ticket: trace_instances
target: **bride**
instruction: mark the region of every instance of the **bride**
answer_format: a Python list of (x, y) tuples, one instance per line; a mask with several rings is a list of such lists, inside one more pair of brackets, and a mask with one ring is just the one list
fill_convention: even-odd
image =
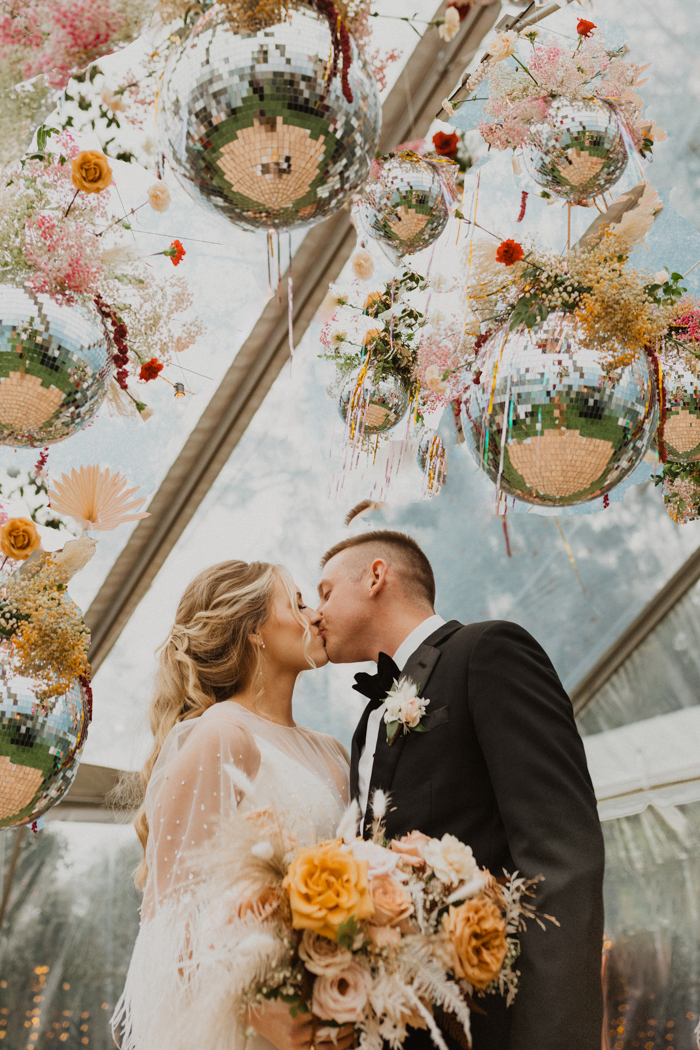
[[(333, 737), (296, 725), (292, 711), (292, 694), (299, 672), (328, 662), (318, 627), (320, 615), (306, 606), (285, 568), (260, 562), (227, 561), (204, 570), (189, 584), (180, 601), (174, 626), (159, 652), (159, 667), (149, 715), (155, 742), (142, 772), (146, 798), (134, 824), (145, 852), (136, 879), (144, 890), (140, 927), (124, 989), (112, 1022), (123, 1050), (201, 1050), (203, 1010), (216, 1011), (211, 986), (185, 969), (189, 947), (197, 937), (197, 925), (216, 902), (196, 864), (225, 832), (225, 823), (240, 814), (271, 806), (300, 846), (333, 837), (348, 798), (348, 754)], [(310, 1050), (331, 1050), (331, 1040), (314, 1039), (309, 1014), (292, 1016), (282, 1000), (272, 1000), (262, 1008), (248, 1008), (247, 1017), (228, 1026), (205, 1050)], [(335, 1030), (334, 1050), (347, 1050), (353, 1040), (352, 1025)]]

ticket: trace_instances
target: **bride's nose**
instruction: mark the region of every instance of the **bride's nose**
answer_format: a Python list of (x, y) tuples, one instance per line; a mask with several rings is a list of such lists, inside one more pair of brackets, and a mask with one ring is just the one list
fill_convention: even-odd
[(311, 609), (309, 617), (310, 623), (314, 626), (318, 626), (320, 623), (322, 618), (322, 614), (319, 610), (315, 610)]

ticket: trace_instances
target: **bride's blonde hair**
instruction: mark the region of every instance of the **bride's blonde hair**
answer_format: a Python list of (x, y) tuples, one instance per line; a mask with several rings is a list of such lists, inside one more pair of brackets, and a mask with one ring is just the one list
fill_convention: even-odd
[[(141, 772), (142, 788), (144, 792), (165, 740), (175, 724), (198, 717), (213, 704), (230, 698), (248, 684), (260, 670), (261, 650), (249, 638), (267, 622), (273, 604), (275, 584), (279, 579), (288, 593), (292, 609), (305, 632), (305, 652), (310, 642), (309, 623), (299, 612), (293, 580), (282, 566), (266, 563), (231, 560), (214, 565), (199, 573), (188, 586), (180, 599), (174, 624), (167, 638), (157, 651), (159, 663), (150, 710), (150, 724), (154, 739), (153, 746)], [(145, 853), (149, 828), (143, 803), (133, 823), (145, 854), (135, 874), (136, 885), (143, 886), (147, 876)]]

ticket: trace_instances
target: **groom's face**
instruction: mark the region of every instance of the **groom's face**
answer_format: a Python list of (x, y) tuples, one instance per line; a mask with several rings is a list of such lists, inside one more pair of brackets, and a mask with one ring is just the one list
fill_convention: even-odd
[(325, 564), (319, 588), (320, 603), (317, 610), (321, 615), (319, 627), (330, 661), (336, 663), (358, 662), (373, 658), (366, 650), (367, 639), (371, 637), (374, 606), (370, 596), (371, 572), (362, 564), (363, 560), (356, 550), (348, 549), (339, 553)]

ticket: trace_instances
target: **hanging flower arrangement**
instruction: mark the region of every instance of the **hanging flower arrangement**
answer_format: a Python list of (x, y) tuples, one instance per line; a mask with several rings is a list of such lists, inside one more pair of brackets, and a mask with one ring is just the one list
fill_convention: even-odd
[[(194, 303), (186, 281), (175, 273), (167, 278), (160, 276), (132, 241), (125, 240), (124, 220), (112, 219), (108, 199), (113, 176), (107, 157), (96, 151), (81, 151), (70, 135), (42, 127), (38, 135), (37, 152), (10, 170), (0, 189), (0, 272), (6, 281), (28, 285), (34, 292), (49, 295), (58, 303), (95, 305), (102, 316), (113, 351), (114, 379), (138, 412), (146, 414), (146, 406), (129, 388), (130, 379), (150, 380), (171, 361), (172, 351), (181, 351), (192, 345), (203, 330), (200, 320), (181, 317)], [(161, 182), (152, 187), (144, 204), (163, 212), (170, 200), (169, 191)], [(179, 239), (162, 253), (177, 266), (186, 254)]]

